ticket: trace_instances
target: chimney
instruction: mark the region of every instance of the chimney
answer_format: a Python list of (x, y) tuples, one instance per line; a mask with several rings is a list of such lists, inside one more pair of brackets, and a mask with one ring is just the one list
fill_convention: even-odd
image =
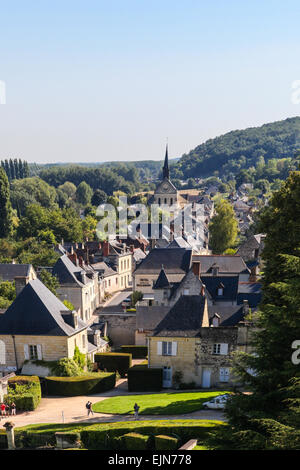
[(196, 277), (200, 278), (201, 270), (201, 266), (200, 261), (193, 261), (192, 268), (192, 270)]
[(14, 278), (16, 291), (16, 297), (20, 293), (29, 281), (30, 280), (26, 277), (21, 276), (17, 276)]
[(73, 252), (73, 255), (72, 253), (68, 255), (68, 257), (77, 267), (78, 265), (78, 259), (76, 253)]
[(110, 249), (109, 243), (106, 239), (103, 243), (102, 247), (103, 251), (103, 256), (106, 257), (109, 255)]
[(245, 316), (249, 314), (249, 305), (248, 300), (243, 300), (243, 312), (244, 316)]

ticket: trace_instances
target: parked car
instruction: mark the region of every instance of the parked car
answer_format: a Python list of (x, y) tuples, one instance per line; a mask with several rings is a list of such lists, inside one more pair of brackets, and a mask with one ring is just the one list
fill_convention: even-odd
[(230, 396), (229, 394), (225, 394), (223, 395), (217, 396), (212, 399), (209, 401), (203, 403), (203, 409), (224, 409), (227, 401)]

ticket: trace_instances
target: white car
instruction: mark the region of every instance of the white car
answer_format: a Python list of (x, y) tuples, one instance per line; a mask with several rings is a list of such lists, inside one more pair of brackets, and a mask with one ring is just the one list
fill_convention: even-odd
[(204, 403), (203, 404), (203, 409), (224, 409), (226, 404), (226, 402), (230, 396), (231, 395), (225, 394), (223, 395), (217, 396), (211, 399), (211, 400)]

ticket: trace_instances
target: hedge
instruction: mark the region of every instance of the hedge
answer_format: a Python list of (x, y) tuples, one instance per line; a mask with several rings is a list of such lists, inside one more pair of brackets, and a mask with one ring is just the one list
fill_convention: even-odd
[(164, 435), (159, 435), (155, 436), (155, 449), (158, 450), (175, 450), (177, 449), (179, 444), (179, 440), (178, 438)]
[(148, 348), (147, 346), (133, 345), (122, 345), (121, 348), (121, 352), (124, 353), (128, 353), (132, 354), (132, 358), (135, 359), (142, 359), (147, 357), (148, 355)]
[(132, 367), (128, 371), (128, 390), (131, 392), (157, 391), (161, 391), (163, 383), (163, 372), (162, 368), (148, 368), (147, 365), (137, 365)]
[(132, 355), (127, 353), (97, 353), (94, 357), (96, 362), (99, 369), (108, 371), (109, 372), (118, 372), (123, 378), (127, 373), (132, 364)]
[(146, 450), (148, 446), (147, 445), (149, 440), (149, 436), (144, 435), (137, 433), (131, 432), (131, 433), (124, 434), (122, 439), (125, 443), (126, 450)]
[(116, 373), (102, 373), (92, 373), (87, 375), (72, 377), (45, 377), (45, 390), (47, 395), (72, 396), (77, 396), (105, 392), (114, 388), (116, 380)]
[[(40, 402), (41, 398), (41, 386), (39, 378), (36, 376), (14, 376), (8, 380), (8, 394), (4, 398), (5, 402), (11, 403), (15, 402), (17, 411), (20, 410), (27, 411), (31, 411), (35, 410)], [(17, 395), (9, 392), (14, 388), (14, 384), (25, 385), (31, 385), (30, 389), (25, 393)]]
[(195, 438), (203, 441), (215, 427), (223, 426), (226, 424), (215, 421), (207, 421), (201, 420), (201, 422), (194, 420), (174, 420), (162, 421), (156, 420), (154, 421), (138, 421), (132, 422), (104, 423), (101, 425), (92, 425), (80, 431), (81, 440), (85, 448), (92, 449), (110, 449), (109, 445), (114, 439), (134, 431), (147, 436), (154, 435), (177, 435), (180, 439), (180, 444), (183, 444), (189, 440)]
[(2, 429), (0, 429), (0, 449), (7, 449), (8, 446), (7, 439), (6, 431)]

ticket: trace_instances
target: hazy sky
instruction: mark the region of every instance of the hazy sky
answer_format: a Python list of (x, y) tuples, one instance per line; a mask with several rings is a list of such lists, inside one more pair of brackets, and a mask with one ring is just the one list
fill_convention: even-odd
[(291, 102), (292, 82), (300, 79), (300, 1), (252, 0), (247, 2), (228, 0), (97, 0), (43, 0), (0, 0), (0, 80), (6, 84), (6, 104), (0, 104), (0, 158), (19, 157), (31, 162), (136, 160), (143, 159), (163, 159), (166, 138), (168, 136), (170, 157), (178, 157), (208, 139), (234, 129), (240, 129), (290, 117), (300, 115), (300, 104), (296, 105)]

